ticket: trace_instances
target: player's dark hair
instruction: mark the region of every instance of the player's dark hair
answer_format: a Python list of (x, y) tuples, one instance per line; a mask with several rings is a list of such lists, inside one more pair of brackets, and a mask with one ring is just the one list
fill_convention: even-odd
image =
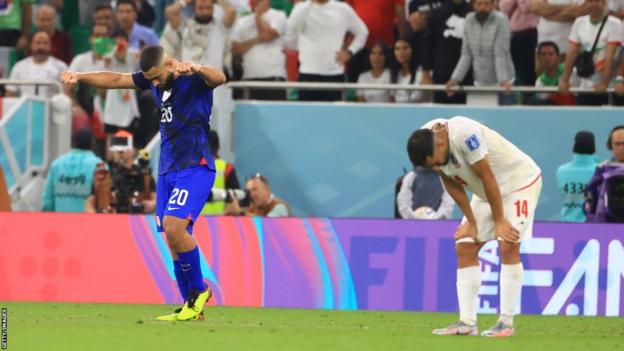
[[(94, 13), (96, 13), (103, 10), (108, 10), (113, 11), (113, 9), (111, 5), (109, 4), (99, 4), (101, 5), (97, 5), (94, 10)], [(136, 4), (135, 5), (136, 7)]]
[(125, 4), (126, 4), (130, 5), (133, 9), (135, 13), (139, 11), (138, 10), (136, 4), (133, 0), (118, 0), (116, 3), (116, 7), (114, 8), (118, 9), (120, 5)]
[(427, 157), (433, 156), (434, 137), (433, 132), (429, 129), (420, 129), (413, 132), (409, 138), (407, 144), (407, 150), (408, 156), (410, 160), (415, 167), (424, 166), (426, 162)]
[(164, 55), (164, 50), (161, 46), (155, 45), (147, 46), (141, 52), (139, 65), (141, 70), (145, 72), (149, 71), (152, 67), (156, 67), (159, 65), (163, 55)]
[(612, 137), (614, 133), (618, 130), (624, 129), (624, 125), (618, 125), (613, 128), (610, 133), (607, 142), (607, 146), (608, 150), (612, 150)]
[(555, 51), (558, 56), (560, 53), (559, 47), (558, 46), (555, 42), (551, 41), (544, 41), (539, 44), (537, 48), (537, 53), (539, 53), (543, 47), (548, 47), (548, 46), (552, 47)]

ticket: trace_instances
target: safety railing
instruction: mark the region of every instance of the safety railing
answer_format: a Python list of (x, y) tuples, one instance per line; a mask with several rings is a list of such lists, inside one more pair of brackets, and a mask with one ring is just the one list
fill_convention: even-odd
[(63, 92), (63, 84), (59, 81), (50, 81), (28, 80), (20, 80), (0, 79), (0, 85), (14, 85), (35, 86), (35, 95), (39, 95), (39, 88), (42, 86), (51, 86), (55, 88), (57, 93)]
[[(243, 98), (248, 99), (250, 89), (287, 89), (310, 90), (338, 90), (342, 91), (344, 101), (347, 90), (387, 90), (391, 91), (398, 90), (433, 92), (443, 92), (447, 89), (445, 85), (436, 84), (426, 85), (377, 84), (341, 83), (300, 82), (248, 81), (233, 81), (226, 85), (231, 88), (243, 90)], [(506, 92), (505, 88), (501, 86), (453, 86), (450, 90), (457, 92), (462, 92), (480, 94), (489, 94), (502, 93)], [(558, 92), (558, 87), (513, 86), (511, 86), (510, 93), (554, 93)], [(578, 93), (597, 94), (594, 90), (590, 88), (574, 87), (570, 89), (570, 93)], [(607, 93), (614, 92), (613, 88), (608, 88)]]

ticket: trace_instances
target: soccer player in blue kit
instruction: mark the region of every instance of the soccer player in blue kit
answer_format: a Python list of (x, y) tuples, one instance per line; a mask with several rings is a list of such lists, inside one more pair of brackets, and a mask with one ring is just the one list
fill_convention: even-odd
[(133, 73), (101, 72), (63, 72), (60, 80), (69, 86), (81, 81), (97, 88), (116, 89), (150, 89), (160, 112), (161, 145), (156, 210), (158, 230), (166, 233), (167, 241), (173, 257), (175, 277), (185, 304), (173, 314), (157, 317), (158, 320), (182, 321), (203, 319), (203, 309), (213, 292), (204, 284), (197, 244), (191, 234), (193, 225), (208, 197), (215, 179), (214, 155), (209, 146), (208, 136), (213, 98), (213, 89), (227, 81), (223, 72), (213, 67), (180, 61), (168, 56), (160, 46), (147, 46), (142, 50), (140, 58), (140, 71)]

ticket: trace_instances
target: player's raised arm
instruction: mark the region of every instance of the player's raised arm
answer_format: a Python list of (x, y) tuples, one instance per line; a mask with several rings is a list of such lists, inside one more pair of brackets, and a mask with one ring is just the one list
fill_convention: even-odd
[(169, 57), (167, 58), (165, 63), (167, 67), (174, 70), (175, 74), (184, 75), (199, 74), (205, 80), (206, 84), (212, 87), (216, 87), (225, 83), (226, 81), (226, 76), (222, 71), (212, 66), (198, 64), (186, 61), (181, 62)]
[(121, 73), (105, 71), (91, 72), (84, 72), (80, 73), (76, 72), (66, 71), (61, 74), (60, 81), (67, 85), (73, 85), (79, 82), (83, 82), (97, 88), (114, 89), (131, 89), (136, 88), (132, 78), (132, 74), (128, 73)]

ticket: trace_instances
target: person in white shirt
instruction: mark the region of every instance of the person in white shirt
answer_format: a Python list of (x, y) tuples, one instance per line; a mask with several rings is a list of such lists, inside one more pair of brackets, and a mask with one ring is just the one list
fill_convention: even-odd
[[(236, 55), (242, 55), (243, 80), (268, 81), (286, 81), (285, 59), (283, 38), (286, 28), (286, 16), (284, 12), (270, 8), (270, 0), (251, 0), (252, 13), (239, 19), (236, 23), (231, 33), (232, 53)], [(285, 90), (250, 90), (250, 99), (267, 100), (285, 100), (286, 96)]]
[[(391, 84), (410, 85), (417, 85), (422, 78), (422, 70), (420, 70), (416, 60), (415, 59), (412, 48), (409, 41), (405, 39), (399, 39), (395, 42), (394, 49), (394, 60), (391, 66)], [(414, 90), (397, 90), (393, 92), (394, 103), (411, 103), (422, 102), (424, 99), (424, 95), (422, 91)]]
[[(12, 69), (8, 79), (15, 80), (57, 81), (63, 71), (67, 70), (67, 65), (62, 61), (50, 55), (51, 45), (51, 38), (47, 32), (39, 31), (32, 36), (30, 44), (31, 56), (17, 62)], [(38, 96), (48, 98), (56, 93), (60, 93), (55, 87), (49, 86), (39, 87), (23, 85), (6, 85), (6, 96), (11, 97), (20, 96)]]
[[(380, 41), (372, 46), (370, 50), (369, 57), (370, 70), (367, 71), (360, 74), (356, 83), (363, 84), (390, 84), (390, 72), (387, 66), (387, 61), (386, 56), (388, 53), (388, 49), (384, 43)], [(363, 102), (391, 102), (391, 95), (389, 90), (358, 90), (358, 101)]]
[[(596, 46), (592, 56), (594, 71), (591, 75), (583, 77), (577, 69), (577, 74), (581, 76), (580, 87), (593, 88), (597, 94), (579, 94), (577, 98), (577, 105), (602, 105), (610, 103), (606, 92), (611, 80), (611, 74), (613, 70), (616, 50), (622, 43), (622, 22), (617, 18), (606, 14), (607, 10), (605, 0), (592, 0), (591, 5), (591, 10), (590, 14), (576, 19), (570, 33), (568, 50), (565, 61), (564, 72), (559, 83), (559, 91), (563, 93), (569, 92), (571, 75), (577, 58), (584, 53), (590, 53), (595, 41)], [(596, 38), (600, 30), (600, 38)]]
[[(299, 82), (345, 82), (344, 66), (354, 54), (364, 47), (368, 34), (368, 30), (365, 24), (348, 4), (334, 0), (309, 0), (296, 3), (287, 21), (286, 45), (299, 51)], [(340, 100), (341, 96), (340, 91), (318, 91), (301, 89), (299, 93), (299, 101), (331, 101)], [(353, 33), (353, 40), (348, 47), (344, 47), (344, 37), (347, 32)]]
[[(140, 132), (133, 123), (139, 116), (136, 94), (135, 89), (107, 89), (103, 116), (104, 130), (107, 135), (110, 142), (114, 134), (120, 129), (124, 129), (133, 133)], [(121, 72), (131, 72), (137, 70), (139, 54), (138, 51), (129, 47), (128, 41), (128, 37), (124, 31), (118, 31), (113, 35), (116, 44), (113, 50), (104, 57), (104, 69), (108, 71)]]
[(568, 39), (574, 20), (578, 17), (588, 14), (590, 10), (590, 6), (589, 1), (581, 0), (536, 0), (531, 2), (530, 7), (531, 11), (540, 16), (537, 28), (538, 34), (538, 43), (549, 41), (555, 42), (564, 56), (567, 51), (568, 45)]
[[(180, 38), (178, 43), (172, 43), (172, 45), (179, 46), (180, 52), (180, 59), (186, 61), (191, 61), (207, 65), (211, 65), (219, 69), (223, 69), (227, 41), (230, 29), (233, 25), (236, 16), (236, 12), (234, 8), (223, 3), (225, 14), (222, 18), (218, 19), (214, 16), (215, 10), (215, 5), (213, 0), (181, 0), (173, 3), (166, 8), (165, 13), (167, 20), (167, 24), (175, 31), (181, 33)], [(186, 18), (182, 16), (182, 9), (193, 4), (194, 18)], [(176, 54), (173, 52), (167, 52), (171, 55)]]
[[(487, 240), (497, 240), (502, 262), (500, 273), (500, 317), (494, 326), (483, 332), (482, 336), (495, 337), (508, 337), (515, 334), (513, 319), (520, 297), (523, 279), (523, 267), (519, 252), (521, 241), (531, 238), (535, 210), (541, 190), (541, 170), (531, 158), (499, 134), (486, 126), (468, 118), (459, 116), (444, 120), (439, 120), (430, 128), (422, 128), (412, 133), (407, 144), (408, 157), (415, 167), (427, 167), (439, 173), (448, 192), (462, 210), (464, 217), (454, 236), (458, 263), (457, 278), (457, 289), (460, 315), (458, 322), (444, 328), (432, 331), (437, 335), (478, 335), (477, 323), (478, 295), (481, 283), (478, 253)], [(473, 194), (471, 201), (464, 188)]]

